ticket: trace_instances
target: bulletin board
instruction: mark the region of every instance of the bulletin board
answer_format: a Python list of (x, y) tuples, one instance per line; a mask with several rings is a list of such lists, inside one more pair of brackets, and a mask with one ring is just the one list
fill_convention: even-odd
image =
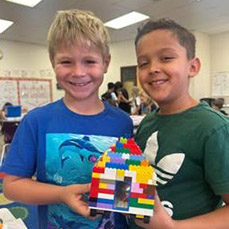
[(53, 101), (52, 92), (52, 83), (51, 79), (29, 78), (22, 78), (4, 77), (0, 77), (0, 109), (6, 102), (10, 102), (14, 105), (20, 105), (24, 108), (28, 110), (30, 110), (36, 107), (44, 105)]
[(229, 72), (225, 71), (221, 71), (223, 72), (216, 72), (213, 74), (212, 75), (212, 95), (215, 96), (229, 96)]

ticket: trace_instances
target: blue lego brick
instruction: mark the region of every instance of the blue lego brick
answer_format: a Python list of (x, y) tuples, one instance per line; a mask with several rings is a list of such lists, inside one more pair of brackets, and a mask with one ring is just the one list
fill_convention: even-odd
[(112, 204), (114, 203), (114, 200), (106, 199), (98, 198), (97, 201), (97, 203), (101, 203)]
[(123, 164), (110, 163), (106, 163), (106, 168), (112, 168), (117, 169), (128, 170), (129, 169), (129, 165)]

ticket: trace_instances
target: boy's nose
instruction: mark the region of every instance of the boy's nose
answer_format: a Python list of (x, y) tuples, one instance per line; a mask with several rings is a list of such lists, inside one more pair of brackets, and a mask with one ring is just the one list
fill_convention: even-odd
[(80, 64), (75, 64), (72, 68), (72, 75), (75, 76), (84, 76), (86, 71), (85, 72), (85, 67)]
[(151, 61), (149, 70), (151, 74), (156, 74), (160, 72), (161, 71), (160, 68), (160, 64), (154, 61), (155, 62), (152, 62)]

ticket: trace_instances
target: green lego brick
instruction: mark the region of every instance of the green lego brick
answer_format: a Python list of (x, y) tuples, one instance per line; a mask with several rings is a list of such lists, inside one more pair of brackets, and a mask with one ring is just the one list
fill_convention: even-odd
[(138, 202), (138, 198), (130, 198), (130, 201), (129, 202), (131, 207), (143, 208), (148, 209), (154, 209), (154, 205), (143, 204), (139, 204)]

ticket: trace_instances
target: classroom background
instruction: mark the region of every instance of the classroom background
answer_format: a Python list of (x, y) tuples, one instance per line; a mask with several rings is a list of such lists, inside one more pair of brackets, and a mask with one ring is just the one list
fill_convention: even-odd
[[(202, 65), (199, 75), (192, 79), (190, 89), (192, 96), (197, 99), (208, 97), (221, 97), (225, 98), (225, 105), (229, 104), (229, 67), (228, 63), (229, 57), (229, 26), (225, 15), (221, 19), (221, 27), (218, 26), (218, 30), (223, 32), (217, 32), (216, 22), (212, 22), (212, 33), (208, 33), (197, 30), (192, 31), (196, 37), (197, 42), (196, 49), (196, 56), (200, 57)], [(12, 77), (52, 79), (52, 99), (56, 100), (63, 96), (63, 91), (59, 89), (56, 84), (54, 75), (49, 60), (47, 48), (45, 44), (33, 44), (29, 42), (22, 42), (23, 38), (21, 33), (11, 41), (3, 37), (8, 37), (7, 32), (13, 29), (13, 26), (3, 33), (2, 38), (0, 36), (0, 49), (4, 55), (0, 62), (0, 77)], [(137, 10), (143, 13), (154, 13), (152, 18), (159, 17), (168, 17), (171, 15), (173, 19), (183, 24), (188, 23), (193, 25), (191, 30), (197, 23), (190, 23), (190, 20), (194, 22), (198, 21), (198, 18), (208, 12), (208, 17), (215, 17), (220, 11), (229, 9), (228, 1), (205, 0), (199, 1), (176, 0), (172, 2), (167, 0), (152, 1), (146, 0), (140, 3), (136, 0), (132, 0), (131, 7), (128, 0), (122, 1), (113, 0), (107, 5), (103, 5), (104, 9), (111, 10), (115, 10), (115, 13), (123, 14), (132, 10)], [(118, 39), (114, 29), (109, 29), (111, 36), (111, 44), (110, 48), (112, 59), (107, 74), (105, 74), (104, 81), (100, 89), (100, 95), (106, 91), (108, 81), (109, 82), (121, 81), (121, 69), (124, 67), (131, 67), (136, 66), (136, 62), (134, 42), (135, 33), (127, 27), (123, 29), (125, 33), (131, 32), (132, 39), (126, 39), (131, 36), (124, 35)], [(92, 1), (87, 1), (82, 5), (79, 3), (68, 3), (69, 5), (63, 6), (60, 0), (53, 10), (54, 12), (59, 9), (78, 7), (93, 11), (104, 20), (110, 12), (102, 13)], [(31, 9), (30, 12), (41, 11), (46, 5), (41, 4), (48, 4), (47, 0), (37, 5), (37, 7)], [(174, 13), (166, 11), (166, 8), (174, 9)], [(209, 26), (208, 20), (197, 26), (201, 27), (204, 23)], [(148, 4), (148, 10), (142, 8)], [(32, 16), (28, 12), (23, 9), (28, 16)], [(183, 14), (187, 11), (191, 13), (187, 15)], [(98, 4), (104, 1), (97, 0)], [(155, 9), (161, 10), (155, 13)], [(135, 78), (135, 84), (139, 85)], [(206, 9), (206, 12), (200, 11), (204, 9)], [(20, 6), (15, 6), (14, 10), (17, 12), (15, 8)], [(38, 40), (43, 40), (39, 36)], [(30, 32), (33, 33), (32, 27)], [(36, 22), (33, 26), (37, 26)], [(20, 39), (20, 42), (15, 41)], [(128, 85), (133, 85), (132, 82)], [(32, 36), (32, 34), (26, 37)]]
[[(224, 98), (225, 105), (224, 110), (229, 114), (229, 16), (228, 12), (229, 8), (229, 0), (108, 0), (86, 0), (68, 0), (67, 2), (63, 0), (45, 0), (35, 8), (25, 8), (21, 6), (11, 5), (8, 9), (6, 6), (6, 1), (0, 0), (0, 18), (10, 19), (11, 13), (16, 21), (13, 26), (0, 36), (0, 57), (2, 52), (4, 57), (0, 58), (0, 109), (3, 103), (2, 99), (6, 93), (4, 83), (8, 80), (14, 83), (14, 90), (7, 90), (12, 93), (16, 92), (20, 99), (16, 99), (14, 105), (21, 102), (25, 95), (25, 90), (18, 92), (17, 81), (19, 86), (24, 82), (28, 93), (37, 91), (39, 93), (39, 86), (44, 91), (42, 103), (49, 102), (57, 100), (63, 96), (63, 92), (56, 83), (55, 76), (50, 63), (46, 43), (44, 40), (47, 34), (42, 34), (47, 28), (41, 28), (43, 25), (38, 22), (45, 19), (49, 25), (52, 19), (56, 10), (78, 8), (92, 11), (103, 20), (129, 12), (133, 10), (148, 14), (153, 18), (166, 17), (170, 17), (191, 30), (194, 34), (197, 40), (196, 47), (196, 56), (200, 58), (202, 64), (200, 74), (191, 80), (190, 91), (192, 96), (199, 101), (202, 98)], [(111, 39), (110, 51), (111, 53), (111, 62), (108, 71), (104, 77), (104, 81), (100, 89), (100, 96), (107, 90), (107, 82), (113, 82), (122, 81), (131, 96), (131, 89), (134, 85), (141, 89), (137, 77), (136, 60), (134, 40), (137, 30), (135, 25), (134, 29), (125, 28), (120, 32), (110, 29)], [(34, 221), (35, 214), (34, 209), (23, 205), (12, 203), (8, 203), (3, 196), (0, 175), (0, 208), (5, 207), (4, 202), (10, 208), (18, 210), (19, 217), (25, 217), (29, 224)], [(24, 27), (12, 36), (11, 32), (20, 22), (20, 18), (27, 16), (32, 18), (34, 14), (34, 20), (30, 20), (28, 24), (24, 23)], [(29, 110), (38, 105), (40, 101), (36, 100), (39, 96), (31, 95), (26, 96), (28, 98), (25, 103), (29, 107), (23, 107)], [(38, 11), (51, 12), (48, 18), (40, 16), (36, 13)], [(33, 34), (41, 32), (37, 38), (37, 43), (32, 38)], [(0, 156), (3, 143), (3, 136), (0, 136)], [(217, 23), (222, 23), (216, 28), (216, 21), (214, 21), (214, 17), (220, 18)], [(206, 16), (200, 27), (198, 20), (206, 15)], [(208, 29), (197, 29), (204, 25), (208, 25)], [(7, 16), (7, 9), (10, 14)], [(212, 31), (209, 29), (212, 24)], [(186, 25), (192, 25), (190, 28)]]

